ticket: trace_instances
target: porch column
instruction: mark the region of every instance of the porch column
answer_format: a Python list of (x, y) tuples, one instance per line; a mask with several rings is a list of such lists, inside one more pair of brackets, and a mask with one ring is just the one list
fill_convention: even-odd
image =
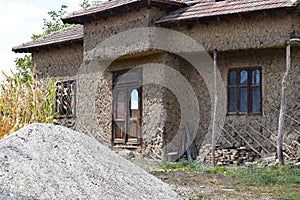
[(292, 39), (291, 39), (286, 42), (286, 70), (283, 76), (282, 81), (281, 100), (280, 110), (278, 126), (277, 145), (277, 153), (279, 164), (284, 165), (283, 148), (283, 139), (285, 122), (286, 114), (286, 88), (287, 84), (286, 83), (289, 73), (291, 66), (291, 46), (292, 44), (299, 45), (300, 43), (300, 39), (296, 38)]
[(215, 48), (213, 51), (214, 67), (213, 65), (214, 81), (214, 102), (213, 117), (212, 134), (212, 159), (213, 165), (215, 168), (216, 164), (215, 154), (216, 142), (216, 122), (217, 118), (218, 98), (218, 87), (217, 72), (218, 68), (217, 63), (217, 51)]

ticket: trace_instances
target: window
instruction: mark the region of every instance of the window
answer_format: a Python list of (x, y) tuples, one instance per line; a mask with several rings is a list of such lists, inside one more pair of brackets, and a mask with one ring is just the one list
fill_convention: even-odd
[(57, 82), (56, 86), (57, 86), (55, 97), (55, 114), (57, 118), (64, 118), (73, 117), (74, 113), (75, 103), (75, 80), (69, 80), (67, 81), (63, 81)]
[(228, 114), (243, 115), (260, 115), (262, 111), (262, 71), (260, 67), (255, 67), (251, 68), (229, 69), (228, 80)]

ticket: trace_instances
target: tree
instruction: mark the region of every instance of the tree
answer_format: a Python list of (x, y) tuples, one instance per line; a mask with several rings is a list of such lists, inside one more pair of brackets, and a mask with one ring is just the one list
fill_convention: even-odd
[(24, 57), (20, 58), (18, 58), (15, 60), (16, 66), (17, 71), (16, 76), (20, 78), (20, 82), (21, 81), (24, 83), (30, 81), (32, 81), (31, 70), (32, 72), (32, 57), (29, 55), (25, 55)]
[[(65, 24), (61, 19), (61, 18), (65, 13), (66, 15), (66, 9), (69, 7), (63, 4), (60, 9), (59, 11), (49, 11), (48, 14), (51, 20), (43, 19), (44, 23), (43, 24), (43, 33), (41, 34), (33, 34), (31, 38), (32, 39), (37, 39), (39, 38), (47, 35), (65, 28), (66, 28), (73, 25), (71, 24)], [(85, 1), (87, 0), (83, 0)]]
[[(43, 33), (41, 34), (33, 34), (30, 38), (34, 40), (50, 34), (52, 33), (68, 27), (73, 25), (69, 24), (65, 24), (61, 19), (61, 18), (65, 13), (66, 15), (66, 9), (69, 7), (65, 5), (61, 5), (61, 6), (60, 10), (56, 11), (49, 11), (48, 14), (50, 18), (49, 20), (47, 19), (43, 19), (44, 23), (43, 24)], [(18, 58), (15, 61), (17, 72), (16, 76), (20, 76), (21, 80), (25, 82), (32, 79), (31, 74), (32, 70), (32, 59), (30, 55), (25, 55), (24, 57)]]
[(83, 1), (80, 5), (80, 7), (85, 9), (86, 8), (90, 7), (91, 5), (89, 2), (89, 0), (83, 0)]
[(85, 8), (83, 9), (90, 7), (90, 6), (94, 6), (98, 5), (103, 1), (99, 0), (92, 1), (91, 4), (89, 0), (82, 0), (84, 1), (80, 4), (79, 4), (81, 8)]
[[(9, 76), (3, 73), (7, 81), (0, 83), (0, 138), (7, 134), (18, 130), (27, 124), (36, 122), (51, 123), (54, 118), (54, 104), (53, 102), (56, 89), (54, 83), (50, 80), (44, 87), (40, 87), (43, 83), (34, 80), (31, 74), (33, 69), (32, 66), (32, 59), (31, 55), (25, 55), (24, 57), (18, 58), (15, 61), (17, 72)], [(49, 11), (50, 20), (44, 19), (43, 30), (43, 34), (33, 34), (31, 38), (33, 39), (37, 39), (72, 25), (69, 24), (64, 24), (61, 19), (61, 16), (65, 14), (67, 7), (66, 5), (62, 5), (59, 11)]]

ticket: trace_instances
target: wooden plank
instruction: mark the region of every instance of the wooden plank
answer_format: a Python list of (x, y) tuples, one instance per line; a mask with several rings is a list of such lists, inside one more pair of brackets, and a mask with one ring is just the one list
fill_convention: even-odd
[[(270, 130), (262, 124), (256, 120), (255, 119), (256, 123), (257, 123), (262, 126), (266, 131), (267, 129), (267, 133), (268, 131), (271, 135), (272, 136), (276, 138), (276, 135), (271, 132), (273, 131)], [(284, 144), (286, 149), (292, 154), (292, 150), (291, 152), (292, 147), (287, 144), (283, 142), (283, 144)], [(289, 158), (291, 157), (289, 156), (284, 151), (284, 155)], [(273, 144), (274, 144), (276, 148), (277, 144), (276, 146), (274, 142)]]
[[(299, 125), (300, 125), (300, 121), (297, 120), (291, 116), (287, 114), (285, 114), (285, 116)], [(281, 111), (276, 108), (272, 106), (268, 105), (266, 106), (270, 106), (268, 107), (272, 108), (276, 111), (279, 112)]]
[(272, 141), (266, 137), (261, 133), (260, 133), (251, 126), (249, 125), (247, 125), (248, 127), (256, 133), (258, 134), (271, 144), (276, 148), (276, 144)]
[(222, 133), (216, 132), (219, 136), (223, 138), (225, 141), (226, 142), (232, 147), (234, 145), (232, 143), (225, 138), (226, 137), (221, 134)]
[(270, 153), (257, 139), (248, 132), (244, 130), (244, 132), (258, 144), (266, 153)]
[(295, 140), (293, 140), (292, 143), (294, 143), (298, 145), (300, 148), (300, 143), (299, 143)]
[(227, 123), (239, 136), (252, 150), (262, 157), (262, 154), (255, 149), (241, 134), (234, 128), (234, 126), (228, 123)]
[(239, 142), (223, 127), (219, 127), (234, 141), (234, 142), (238, 144)]

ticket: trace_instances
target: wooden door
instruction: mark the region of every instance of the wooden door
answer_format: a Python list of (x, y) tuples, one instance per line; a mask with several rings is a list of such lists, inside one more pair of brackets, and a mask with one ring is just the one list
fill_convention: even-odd
[(115, 75), (114, 79), (113, 94), (113, 144), (121, 144), (136, 145), (141, 144), (141, 139), (142, 105), (141, 98), (142, 94), (141, 79), (141, 72), (137, 71), (128, 75), (126, 74), (125, 78), (123, 77), (121, 81), (117, 83), (114, 81), (118, 81), (118, 77), (123, 74), (122, 73)]
[(124, 144), (126, 140), (126, 131), (127, 127), (126, 120), (127, 122), (126, 116), (127, 112), (126, 107), (127, 109), (127, 99), (126, 97), (127, 93), (126, 88), (115, 88), (114, 95), (114, 109), (113, 132), (113, 142), (116, 144)]
[(130, 95), (129, 106), (128, 115), (127, 113), (128, 119), (128, 133), (127, 144), (140, 144), (141, 140), (140, 141), (141, 135), (141, 88), (136, 88), (132, 87), (134, 88), (129, 88), (129, 92), (128, 95)]

